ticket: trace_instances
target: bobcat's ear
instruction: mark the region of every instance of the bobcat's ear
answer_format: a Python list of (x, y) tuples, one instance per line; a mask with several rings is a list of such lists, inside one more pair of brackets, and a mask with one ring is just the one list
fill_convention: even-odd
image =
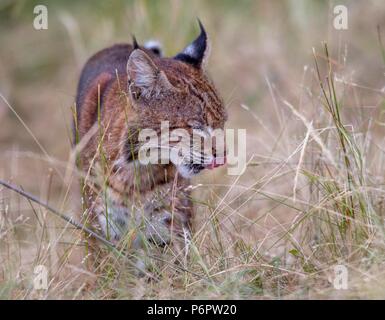
[(182, 61), (190, 64), (198, 68), (203, 68), (207, 62), (210, 50), (209, 40), (206, 32), (200, 20), (198, 19), (200, 30), (200, 35), (190, 44), (181, 52), (176, 55), (174, 59)]
[(143, 51), (139, 49), (135, 49), (130, 55), (127, 64), (127, 72), (129, 84), (129, 88), (130, 92), (137, 98), (140, 96), (148, 97), (152, 95), (159, 95), (163, 91), (171, 89), (173, 87), (164, 72), (158, 68), (150, 57)]

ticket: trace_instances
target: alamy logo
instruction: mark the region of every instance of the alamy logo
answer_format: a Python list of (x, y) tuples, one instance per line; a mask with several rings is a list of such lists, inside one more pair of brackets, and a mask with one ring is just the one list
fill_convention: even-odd
[(346, 266), (344, 265), (338, 265), (334, 266), (334, 271), (335, 277), (334, 275), (333, 285), (336, 290), (347, 290), (348, 288), (348, 270)]
[(333, 21), (333, 25), (336, 30), (347, 30), (348, 28), (348, 10), (346, 6), (342, 5), (338, 5), (334, 7), (333, 12), (335, 16)]
[(48, 10), (46, 6), (44, 5), (36, 5), (34, 8), (33, 13), (36, 15), (33, 21), (33, 25), (36, 30), (47, 30), (48, 28)]
[(33, 286), (35, 290), (47, 290), (48, 288), (48, 272), (47, 268), (43, 265), (37, 265), (34, 269), (34, 273)]
[(246, 129), (237, 129), (237, 149), (235, 139), (236, 133), (234, 129), (225, 129), (227, 130), (206, 128), (193, 129), (192, 133), (182, 128), (175, 129), (170, 131), (170, 126), (168, 121), (162, 121), (160, 133), (152, 129), (142, 129), (139, 133), (138, 139), (141, 145), (138, 154), (138, 159), (140, 163), (144, 165), (151, 164), (167, 164), (172, 163), (179, 168), (181, 173), (185, 172), (187, 177), (191, 171), (205, 168), (210, 169), (220, 166), (226, 163), (228, 164), (227, 171), (229, 175), (240, 175), (246, 170)]

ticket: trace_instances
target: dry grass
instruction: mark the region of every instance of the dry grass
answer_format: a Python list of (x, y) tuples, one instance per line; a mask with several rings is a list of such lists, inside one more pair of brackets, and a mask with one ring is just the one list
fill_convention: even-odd
[[(241, 177), (228, 176), (223, 168), (196, 178), (193, 185), (196, 202), (195, 233), (188, 261), (178, 265), (170, 263), (174, 254), (167, 249), (146, 261), (152, 276), (139, 277), (129, 262), (144, 252), (130, 252), (129, 259), (111, 252), (97, 272), (95, 287), (91, 290), (82, 285), (83, 276), (96, 278), (86, 270), (85, 264), (74, 264), (70, 258), (85, 250), (85, 245), (78, 232), (40, 207), (0, 187), (0, 299), (43, 298), (99, 298), (135, 299), (142, 298), (236, 298), (255, 299), (278, 298), (384, 298), (385, 235), (384, 231), (385, 149), (383, 113), (384, 105), (384, 61), (376, 27), (385, 30), (385, 6), (382, 1), (346, 2), (349, 12), (349, 30), (335, 31), (332, 24), (334, 2), (302, 1), (245, 1), (237, 5), (229, 1), (166, 2), (134, 1), (127, 3), (118, 1), (113, 5), (60, 4), (54, 1), (49, 5), (49, 30), (34, 31), (31, 20), (33, 1), (4, 1), (0, 6), (0, 92), (10, 104), (0, 98), (0, 177), (32, 192), (60, 211), (72, 215), (79, 207), (79, 193), (71, 191), (78, 176), (72, 167), (74, 156), (71, 151), (69, 127), (76, 83), (80, 68), (90, 54), (112, 43), (129, 40), (132, 32), (141, 40), (157, 37), (164, 43), (166, 54), (174, 54), (196, 34), (195, 17), (199, 16), (206, 26), (213, 43), (210, 69), (229, 110), (229, 128), (247, 128), (248, 169)], [(34, 291), (32, 285), (34, 265), (47, 265), (50, 282), (48, 291)], [(332, 284), (336, 264), (344, 264), (349, 270), (349, 290), (335, 290)]]

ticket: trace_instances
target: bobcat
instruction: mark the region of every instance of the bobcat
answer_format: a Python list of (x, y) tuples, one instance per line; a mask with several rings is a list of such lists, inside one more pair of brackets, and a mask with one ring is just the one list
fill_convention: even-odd
[(100, 51), (90, 58), (82, 70), (78, 87), (76, 101), (76, 113), (74, 122), (75, 134), (75, 142), (80, 150), (79, 165), (84, 174), (84, 200), (88, 209), (82, 218), (99, 230), (110, 240), (116, 243), (128, 236), (133, 247), (140, 247), (145, 239), (158, 246), (163, 246), (182, 238), (182, 244), (190, 238), (193, 207), (189, 192), (190, 178), (205, 169), (218, 166), (215, 147), (209, 159), (202, 156), (202, 164), (196, 162), (143, 165), (138, 160), (138, 152), (140, 145), (138, 134), (141, 129), (150, 128), (159, 132), (162, 121), (169, 121), (170, 129), (182, 128), (190, 132), (196, 130), (205, 135), (210, 135), (213, 130), (219, 128), (223, 129), (227, 116), (223, 103), (205, 69), (209, 52), (208, 37), (203, 26), (199, 21), (200, 35), (182, 51), (172, 58), (164, 58), (158, 46), (139, 46), (134, 38), (133, 44), (118, 44)]

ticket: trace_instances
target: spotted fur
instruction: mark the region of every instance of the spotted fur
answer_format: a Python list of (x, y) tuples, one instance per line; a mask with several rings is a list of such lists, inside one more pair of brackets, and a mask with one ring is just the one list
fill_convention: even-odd
[(142, 166), (137, 159), (139, 129), (151, 128), (159, 132), (161, 121), (167, 120), (170, 124), (170, 129), (183, 128), (190, 132), (194, 129), (206, 133), (218, 128), (223, 128), (227, 117), (222, 101), (212, 82), (208, 77), (205, 69), (208, 53), (208, 41), (206, 32), (201, 24), (201, 35), (180, 53), (171, 58), (162, 57), (159, 50), (129, 44), (118, 44), (97, 53), (88, 60), (82, 72), (79, 83), (76, 101), (75, 142), (82, 146), (80, 153), (80, 167), (85, 173), (85, 200), (89, 209), (84, 218), (91, 222), (113, 241), (120, 241), (127, 231), (133, 228), (141, 229), (145, 237), (157, 244), (169, 243), (172, 236), (184, 238), (190, 233), (193, 209), (188, 188), (190, 184), (189, 177), (205, 168), (188, 164), (178, 168), (174, 164)]

